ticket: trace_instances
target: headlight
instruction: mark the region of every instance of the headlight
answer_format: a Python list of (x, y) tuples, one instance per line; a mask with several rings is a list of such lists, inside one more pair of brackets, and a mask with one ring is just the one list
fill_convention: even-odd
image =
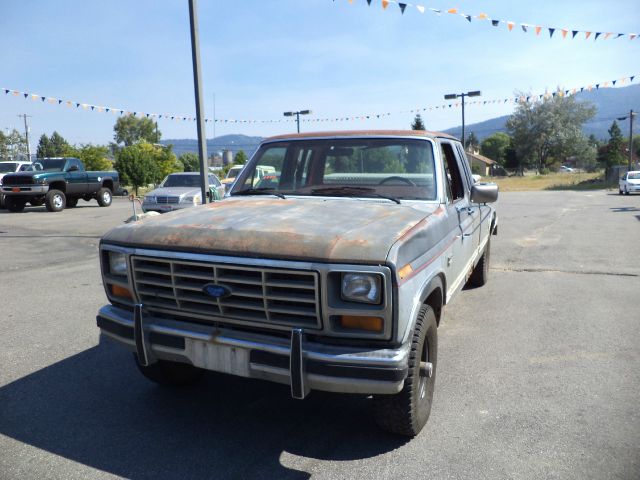
[(195, 196), (187, 196), (181, 199), (181, 203), (191, 203), (195, 205), (199, 204), (201, 203), (199, 194)]
[(122, 276), (127, 276), (127, 268), (126, 257), (123, 253), (115, 252), (109, 252), (109, 273), (113, 275)]
[(364, 303), (381, 304), (381, 276), (378, 274), (356, 273), (343, 273), (342, 278), (341, 295), (344, 300)]
[(156, 197), (154, 196), (148, 195), (144, 197), (143, 202), (151, 203), (155, 203), (156, 201)]

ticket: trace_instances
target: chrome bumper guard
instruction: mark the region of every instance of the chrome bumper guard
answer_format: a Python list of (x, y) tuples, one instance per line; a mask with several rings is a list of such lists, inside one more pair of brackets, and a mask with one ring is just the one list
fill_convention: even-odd
[(306, 340), (304, 329), (292, 328), (289, 339), (279, 336), (241, 331), (155, 317), (146, 313), (142, 304), (134, 305), (134, 312), (108, 304), (100, 309), (96, 320), (103, 336), (114, 339), (136, 352), (139, 362), (143, 365), (149, 365), (159, 360), (166, 360), (190, 363), (201, 368), (252, 378), (257, 378), (290, 385), (292, 398), (304, 399), (312, 389), (334, 392), (370, 394), (393, 394), (402, 390), (407, 373), (408, 346), (395, 349), (371, 349), (323, 344)]

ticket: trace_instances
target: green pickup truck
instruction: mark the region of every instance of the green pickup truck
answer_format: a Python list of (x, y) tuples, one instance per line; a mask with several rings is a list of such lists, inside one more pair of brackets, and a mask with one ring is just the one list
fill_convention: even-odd
[(95, 199), (101, 207), (108, 207), (112, 201), (112, 196), (119, 188), (119, 174), (114, 171), (86, 171), (83, 162), (76, 158), (68, 157), (66, 158), (50, 158), (40, 159), (35, 162), (33, 171), (21, 172), (7, 175), (3, 178), (2, 193), (5, 197), (5, 208), (12, 212), (19, 212), (23, 210), (28, 202), (33, 206), (45, 205), (48, 211), (55, 212), (61, 211), (66, 207), (75, 207), (79, 199), (87, 201)]

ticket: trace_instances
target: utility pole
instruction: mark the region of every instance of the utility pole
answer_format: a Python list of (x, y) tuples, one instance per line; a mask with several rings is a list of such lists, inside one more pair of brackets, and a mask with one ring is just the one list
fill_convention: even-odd
[(215, 92), (213, 95), (213, 139), (215, 140), (216, 135), (215, 131), (216, 127), (216, 101)]
[(465, 142), (465, 97), (473, 97), (482, 95), (480, 91), (471, 91), (466, 93), (454, 94), (450, 94), (444, 95), (445, 100), (450, 100), (458, 98), (462, 98), (462, 145), (464, 150), (466, 151)]
[(633, 148), (633, 118), (635, 114), (634, 110), (630, 110), (629, 118), (630, 122), (629, 129), (629, 141), (628, 145), (629, 149), (629, 161), (628, 170), (630, 171), (632, 170)]
[(29, 131), (27, 118), (31, 117), (30, 115), (24, 114), (20, 114), (22, 115), (18, 115), (18, 117), (22, 117), (24, 120), (25, 131), (25, 135), (27, 150), (27, 156), (29, 163), (31, 160), (31, 153), (29, 141)]
[(201, 196), (202, 204), (206, 204), (208, 199), (207, 195), (209, 191), (207, 160), (206, 137), (204, 118), (204, 110), (202, 92), (198, 27), (197, 10), (197, 0), (189, 0), (190, 25), (191, 35), (192, 58), (194, 79), (194, 86), (196, 106), (196, 113), (200, 166), (201, 188)]

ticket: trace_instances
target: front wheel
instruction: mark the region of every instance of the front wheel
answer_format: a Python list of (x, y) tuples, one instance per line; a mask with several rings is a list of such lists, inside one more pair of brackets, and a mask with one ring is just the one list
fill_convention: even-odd
[(150, 380), (158, 384), (165, 386), (181, 386), (191, 384), (197, 382), (203, 376), (204, 370), (200, 369), (189, 364), (162, 360), (147, 366), (143, 366), (139, 362), (136, 354), (134, 353), (134, 359), (138, 368), (143, 375)]
[(432, 404), (436, 374), (437, 356), (437, 326), (435, 314), (432, 308), (427, 305), (423, 305), (419, 312), (414, 331), (408, 363), (408, 375), (405, 380), (403, 389), (395, 395), (376, 395), (373, 399), (374, 416), (377, 423), (383, 429), (395, 434), (413, 437), (419, 433), (427, 422), (430, 414)]
[(112, 201), (112, 195), (111, 191), (107, 188), (102, 188), (98, 191), (97, 196), (97, 200), (100, 207), (107, 207), (111, 205)]
[(14, 213), (23, 211), (27, 202), (23, 199), (7, 196), (4, 200), (6, 209)]
[(66, 198), (65, 194), (61, 191), (53, 189), (49, 191), (45, 196), (45, 205), (48, 211), (53, 212), (60, 212), (65, 208), (66, 204)]

